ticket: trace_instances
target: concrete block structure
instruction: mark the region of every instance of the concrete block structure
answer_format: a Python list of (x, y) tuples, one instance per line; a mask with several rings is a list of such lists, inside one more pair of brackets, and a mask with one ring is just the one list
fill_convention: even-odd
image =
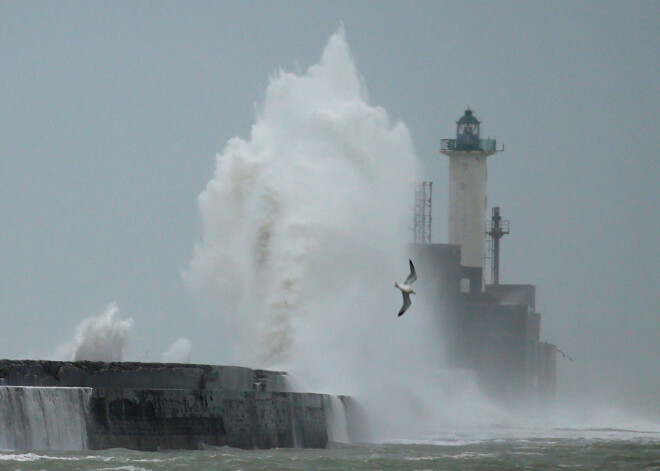
[(423, 293), (435, 311), (435, 315), (442, 320), (442, 339), (448, 364), (452, 367), (469, 369), (474, 371), (483, 389), (495, 397), (508, 401), (554, 396), (555, 388), (556, 351), (554, 345), (540, 341), (540, 314), (535, 311), (535, 285), (485, 285), (484, 290), (462, 292), (460, 279), (471, 276), (480, 280), (481, 273), (474, 274), (474, 268), (463, 267), (460, 263), (460, 246), (452, 244), (413, 244), (412, 251), (418, 274), (418, 293)]
[[(140, 450), (197, 449), (206, 446), (228, 446), (247, 449), (283, 447), (324, 448), (331, 438), (327, 420), (332, 413), (346, 414), (345, 405), (350, 399), (344, 397), (331, 401), (329, 395), (292, 392), (287, 389), (285, 373), (229, 366), (145, 363), (64, 362), (29, 360), (0, 360), (0, 449), (104, 449), (117, 447)], [(72, 437), (61, 438), (62, 429), (70, 430)], [(342, 409), (333, 411), (332, 404)]]

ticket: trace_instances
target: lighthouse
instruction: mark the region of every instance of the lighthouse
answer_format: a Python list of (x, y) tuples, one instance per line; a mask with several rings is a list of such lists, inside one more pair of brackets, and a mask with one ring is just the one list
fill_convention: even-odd
[(440, 153), (450, 157), (449, 200), (449, 243), (462, 246), (460, 262), (464, 270), (460, 288), (464, 292), (481, 292), (483, 276), (485, 241), (484, 225), (486, 210), (487, 158), (497, 152), (495, 139), (480, 139), (480, 122), (471, 109), (467, 109), (457, 122), (456, 139), (441, 139)]

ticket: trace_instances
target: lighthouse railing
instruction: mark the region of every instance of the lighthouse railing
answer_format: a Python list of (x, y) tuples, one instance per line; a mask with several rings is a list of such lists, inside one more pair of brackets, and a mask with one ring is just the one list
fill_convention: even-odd
[(440, 151), (472, 151), (493, 152), (497, 151), (496, 146), (496, 139), (479, 139), (479, 146), (457, 146), (457, 142), (456, 139), (442, 139), (440, 142)]

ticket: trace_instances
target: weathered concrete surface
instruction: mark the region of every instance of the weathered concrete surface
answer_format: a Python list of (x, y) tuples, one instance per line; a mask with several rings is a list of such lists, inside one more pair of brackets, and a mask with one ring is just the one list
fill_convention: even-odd
[(285, 373), (265, 370), (254, 370), (244, 367), (183, 364), (121, 362), (108, 363), (83, 361), (71, 362), (36, 360), (0, 360), (0, 385), (27, 386), (42, 386), (112, 388), (177, 389), (217, 389), (250, 390), (257, 386), (260, 390), (282, 391), (286, 390)]
[[(540, 341), (541, 315), (536, 312), (536, 286), (529, 284), (508, 284), (487, 285), (482, 293), (483, 270), (478, 267), (466, 267), (461, 264), (461, 246), (446, 244), (412, 244), (411, 251), (419, 278), (417, 291), (424, 294), (428, 305), (434, 306), (434, 313), (442, 322), (442, 327), (439, 331), (445, 350), (445, 358), (452, 367), (465, 368), (474, 371), (481, 386), (490, 396), (504, 403), (515, 406), (520, 404), (547, 400), (555, 394), (556, 380), (556, 367), (554, 346)], [(465, 279), (469, 280), (470, 290), (465, 291), (461, 287)]]
[(196, 449), (205, 445), (228, 446), (248, 449), (255, 448), (290, 447), (323, 448), (328, 444), (327, 415), (329, 402), (320, 394), (287, 392), (284, 373), (239, 367), (180, 364), (26, 361), (0, 360), (0, 386), (83, 387), (92, 389), (87, 410), (87, 449), (101, 449), (118, 447), (142, 450), (173, 449)]
[(222, 446), (226, 445), (246, 449), (256, 448), (291, 447), (324, 448), (328, 441), (323, 396), (319, 394), (253, 391), (113, 389), (93, 389), (90, 407), (90, 425), (88, 429), (88, 448), (101, 449), (119, 447), (145, 450), (168, 449), (197, 449), (205, 445)]

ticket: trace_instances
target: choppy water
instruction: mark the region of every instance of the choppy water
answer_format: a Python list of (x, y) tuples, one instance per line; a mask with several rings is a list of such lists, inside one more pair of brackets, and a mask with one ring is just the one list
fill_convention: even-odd
[(333, 447), (323, 450), (297, 450), (287, 449), (247, 451), (228, 448), (221, 448), (197, 451), (149, 452), (138, 452), (120, 449), (101, 451), (63, 452), (0, 452), (0, 470), (124, 470), (128, 471), (157, 470), (351, 470), (510, 470), (525, 469), (538, 470), (561, 469), (606, 470), (660, 470), (660, 434), (656, 432), (632, 431), (613, 429), (592, 429), (586, 430), (566, 429), (537, 432), (511, 429), (502, 430), (489, 438), (479, 437), (479, 433), (463, 434), (450, 434), (415, 442), (401, 442)]

